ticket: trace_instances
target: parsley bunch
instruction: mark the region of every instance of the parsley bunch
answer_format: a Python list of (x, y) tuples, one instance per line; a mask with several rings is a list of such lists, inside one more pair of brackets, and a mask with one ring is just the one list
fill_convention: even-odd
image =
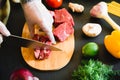
[(87, 62), (84, 61), (81, 65), (78, 66), (77, 70), (74, 70), (73, 74), (72, 72), (72, 80), (112, 80), (110, 79), (114, 80), (113, 76), (118, 75), (120, 75), (120, 71), (116, 71), (116, 72), (112, 70), (113, 66), (108, 65), (104, 64), (101, 62), (97, 60), (91, 60), (91, 59)]

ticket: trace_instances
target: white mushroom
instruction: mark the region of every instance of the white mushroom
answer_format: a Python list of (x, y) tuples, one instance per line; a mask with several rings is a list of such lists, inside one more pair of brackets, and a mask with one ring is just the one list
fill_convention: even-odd
[(80, 13), (84, 11), (84, 6), (80, 4), (69, 2), (69, 3), (68, 7), (74, 12), (80, 12)]
[(89, 23), (85, 24), (82, 28), (82, 30), (84, 34), (90, 37), (95, 37), (99, 35), (101, 33), (102, 29), (100, 24), (94, 23)]
[(118, 30), (120, 30), (120, 26), (113, 21), (108, 14), (108, 12), (107, 3), (103, 2), (98, 3), (97, 5), (93, 6), (93, 7), (90, 11), (91, 16), (98, 18), (102, 18), (103, 19), (111, 25), (113, 29)]

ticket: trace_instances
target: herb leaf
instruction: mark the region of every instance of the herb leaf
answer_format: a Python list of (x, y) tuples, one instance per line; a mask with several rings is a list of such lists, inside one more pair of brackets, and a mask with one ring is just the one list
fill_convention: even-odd
[(90, 59), (87, 63), (85, 62), (81, 64), (83, 65), (79, 65), (76, 71), (75, 69), (74, 72), (72, 74), (72, 80), (109, 80), (110, 78), (110, 74), (111, 76), (113, 72), (112, 68), (114, 67), (109, 65), (104, 64), (101, 62), (97, 60), (94, 60)]

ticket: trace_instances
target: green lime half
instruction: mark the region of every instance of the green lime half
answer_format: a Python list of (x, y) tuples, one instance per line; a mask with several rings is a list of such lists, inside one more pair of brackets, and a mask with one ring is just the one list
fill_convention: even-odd
[(97, 54), (99, 50), (98, 44), (94, 42), (89, 42), (83, 46), (82, 49), (82, 54), (87, 57), (94, 57), (96, 54), (97, 56)]

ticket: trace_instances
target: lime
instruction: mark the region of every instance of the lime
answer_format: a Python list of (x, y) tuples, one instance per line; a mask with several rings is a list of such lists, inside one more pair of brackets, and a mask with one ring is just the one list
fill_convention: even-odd
[(97, 56), (97, 54), (99, 50), (98, 44), (94, 42), (89, 42), (83, 46), (82, 49), (82, 54), (87, 57), (94, 57), (96, 54)]

